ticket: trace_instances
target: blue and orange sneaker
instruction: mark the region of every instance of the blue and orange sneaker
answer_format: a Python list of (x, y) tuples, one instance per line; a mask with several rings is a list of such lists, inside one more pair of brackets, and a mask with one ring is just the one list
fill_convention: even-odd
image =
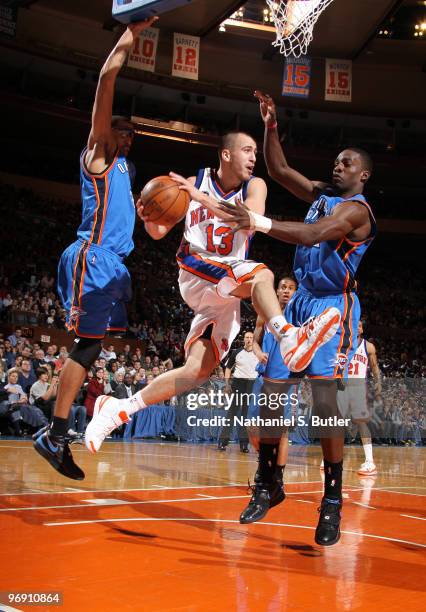
[(48, 428), (37, 437), (33, 444), (36, 451), (51, 464), (53, 468), (61, 474), (71, 479), (78, 480), (82, 480), (86, 477), (84, 473), (75, 463), (70, 448), (69, 449), (70, 440), (68, 436), (63, 436), (53, 435)]

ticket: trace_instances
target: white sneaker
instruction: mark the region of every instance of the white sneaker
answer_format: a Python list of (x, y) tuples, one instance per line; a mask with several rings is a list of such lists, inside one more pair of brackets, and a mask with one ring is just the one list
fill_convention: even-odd
[(358, 474), (361, 475), (369, 476), (377, 474), (377, 466), (373, 463), (375, 462), (367, 461), (361, 465), (359, 471), (358, 469)]
[(87, 448), (90, 452), (95, 453), (99, 450), (105, 438), (111, 434), (111, 432), (124, 423), (128, 422), (130, 418), (127, 413), (123, 408), (121, 400), (109, 396), (101, 395), (96, 399), (94, 409), (93, 417), (86, 428), (85, 437), (85, 443)]
[(293, 327), (286, 332), (280, 343), (280, 351), (285, 364), (291, 372), (301, 372), (309, 365), (318, 349), (332, 338), (338, 330), (341, 320), (340, 312), (336, 307), (331, 307), (326, 309), (323, 313), (309, 320), (300, 327)]
[(322, 471), (324, 471), (325, 467), (324, 469), (324, 460), (322, 460), (320, 466), (319, 470), (320, 469)]

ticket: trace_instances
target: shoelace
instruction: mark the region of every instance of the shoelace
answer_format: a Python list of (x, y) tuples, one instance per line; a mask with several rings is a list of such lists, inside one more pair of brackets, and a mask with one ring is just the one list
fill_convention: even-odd
[(311, 316), (301, 325), (299, 329), (298, 334), (300, 337), (300, 334), (306, 332), (308, 339), (311, 334), (320, 326), (319, 317)]
[(247, 484), (247, 493), (250, 494), (250, 492), (253, 496), (255, 493), (255, 488), (256, 488), (254, 484), (252, 485), (250, 481), (250, 479), (248, 479)]

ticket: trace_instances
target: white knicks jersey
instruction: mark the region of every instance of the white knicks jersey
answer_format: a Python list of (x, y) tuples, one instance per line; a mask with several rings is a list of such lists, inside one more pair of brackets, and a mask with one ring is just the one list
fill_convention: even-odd
[(367, 349), (365, 340), (362, 340), (355, 353), (349, 365), (348, 372), (348, 378), (360, 378), (366, 379), (368, 370), (369, 364)]
[[(253, 232), (241, 230), (234, 234), (229, 231), (232, 227), (214, 216), (213, 213), (196, 201), (191, 200), (185, 219), (185, 227), (181, 249), (185, 248), (186, 254), (195, 253), (215, 261), (247, 260), (250, 241)], [(237, 205), (237, 200), (244, 201), (247, 196), (247, 189), (249, 181), (243, 183), (234, 191), (225, 194), (216, 179), (216, 172), (212, 169), (207, 168), (199, 170), (195, 185), (200, 191), (219, 201), (224, 200), (229, 203)]]

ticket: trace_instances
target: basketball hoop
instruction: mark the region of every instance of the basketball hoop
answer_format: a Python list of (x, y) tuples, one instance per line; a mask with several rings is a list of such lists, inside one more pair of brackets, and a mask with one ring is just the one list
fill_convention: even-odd
[(320, 15), (328, 6), (334, 0), (266, 0), (271, 12), (271, 16), (276, 29), (276, 39), (272, 45), (279, 47), (279, 52), (286, 57), (290, 56), (299, 57), (306, 54), (309, 45), (313, 38), (313, 29)]

